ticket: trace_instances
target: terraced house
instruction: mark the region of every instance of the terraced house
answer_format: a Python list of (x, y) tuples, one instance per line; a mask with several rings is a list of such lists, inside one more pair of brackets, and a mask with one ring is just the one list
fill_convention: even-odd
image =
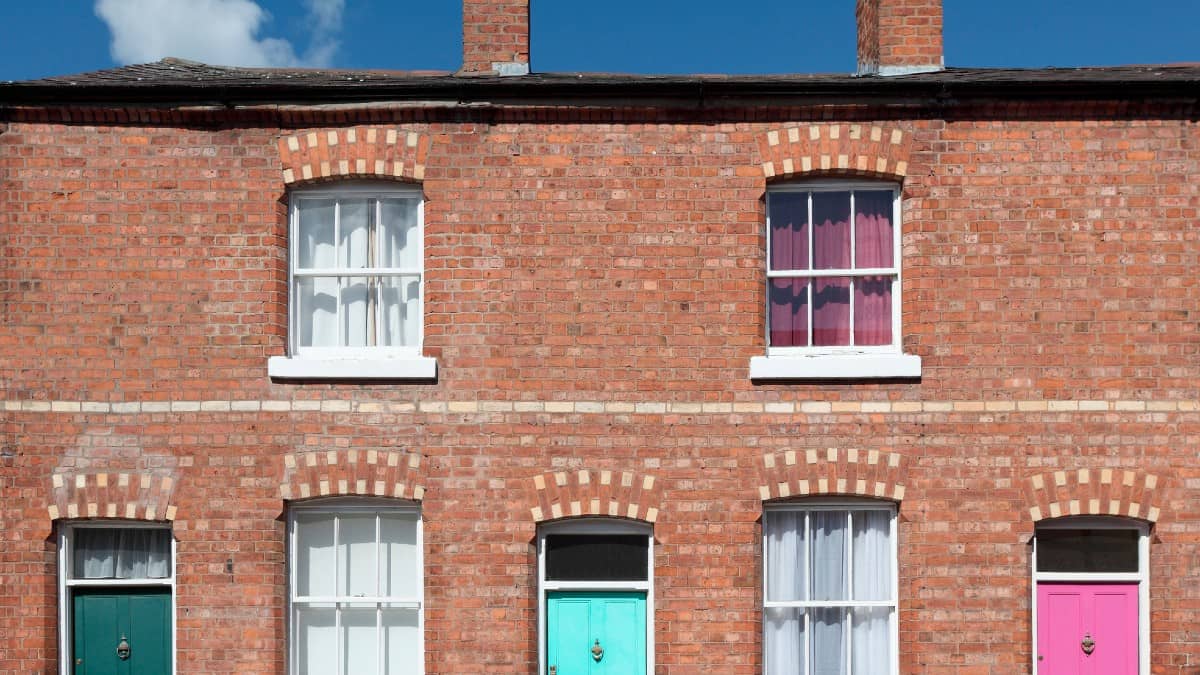
[(860, 72), (844, 75), (663, 77), (531, 72), (528, 0), (464, 0), (464, 67), (454, 74), (242, 69), (174, 60), (0, 86), (0, 433), (0, 673), (853, 674), (1200, 674), (1200, 458), (1200, 66), (1001, 70), (943, 68), (939, 0), (858, 0)]

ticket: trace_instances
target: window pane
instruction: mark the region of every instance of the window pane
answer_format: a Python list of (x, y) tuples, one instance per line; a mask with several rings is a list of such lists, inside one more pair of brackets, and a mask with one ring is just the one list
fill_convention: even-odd
[(338, 345), (337, 314), (338, 280), (330, 277), (298, 278), (297, 283), (298, 306), (297, 319), (299, 333), (299, 347), (332, 347)]
[(340, 238), (338, 244), (338, 266), (350, 268), (364, 268), (370, 266), (368, 221), (369, 213), (367, 199), (344, 199), (339, 202), (340, 212)]
[(850, 344), (850, 280), (846, 278), (814, 279), (813, 319), (813, 346), (844, 346)]
[(335, 595), (334, 576), (334, 516), (319, 515), (297, 516), (295, 525), (296, 547), (296, 596), (320, 596), (329, 597)]
[(170, 577), (170, 531), (158, 528), (77, 528), (74, 534), (73, 577), (79, 579), (160, 579)]
[(116, 579), (161, 579), (170, 577), (170, 532), (164, 529), (131, 528), (119, 530), (116, 566)]
[(851, 267), (850, 254), (850, 192), (813, 192), (813, 260), (815, 269), (847, 269)]
[(796, 601), (808, 599), (805, 592), (807, 585), (804, 562), (806, 541), (804, 535), (805, 512), (795, 511), (767, 511), (763, 516), (767, 565), (766, 593), (768, 601)]
[(813, 600), (848, 600), (848, 594), (846, 572), (847, 565), (846, 554), (846, 538), (847, 516), (846, 511), (814, 511), (809, 513), (811, 554), (810, 563), (810, 577), (812, 581), (811, 596)]
[(853, 523), (853, 576), (854, 600), (890, 600), (892, 596), (891, 571), (892, 573), (891, 514), (885, 511), (856, 511), (852, 513)]
[(380, 568), (385, 576), (383, 593), (390, 597), (420, 598), (417, 535), (417, 520), (415, 515), (381, 514), (381, 553), (384, 557)]
[[(817, 608), (810, 610), (810, 626), (812, 634), (811, 645), (811, 657), (812, 671), (814, 675), (845, 675), (847, 671), (846, 666), (846, 645), (847, 633), (845, 624), (846, 608)], [(878, 671), (875, 675), (889, 671)]]
[(384, 609), (383, 614), (383, 625), (386, 672), (390, 675), (401, 675), (420, 671), (422, 657), (419, 650), (420, 640), (417, 609)]
[(644, 581), (648, 579), (647, 569), (648, 538), (641, 535), (554, 535), (546, 537), (546, 579), (561, 581)]
[(400, 267), (413, 268), (420, 267), (421, 262), (419, 256), (420, 242), (417, 238), (417, 219), (418, 203), (416, 199), (386, 199), (381, 202), (382, 214), (380, 233), (381, 238), (379, 267)]
[(338, 571), (338, 590), (340, 595), (373, 597), (378, 596), (378, 583), (379, 571), (377, 567), (375, 514), (367, 515), (344, 515), (339, 518)]
[(892, 219), (893, 211), (893, 191), (865, 191), (855, 192), (855, 251), (857, 268), (888, 267), (893, 266), (893, 252), (894, 232)]
[(804, 643), (804, 621), (803, 610), (796, 608), (769, 608), (765, 611), (764, 622), (764, 675), (801, 675), (805, 672)]
[(388, 346), (417, 346), (422, 317), (419, 312), (420, 302), (420, 278), (415, 276), (406, 277), (384, 277), (380, 279), (381, 313), (380, 317), (382, 333), (381, 344)]
[(371, 674), (378, 672), (379, 636), (376, 623), (377, 611), (373, 609), (348, 609), (341, 612), (341, 622), (343, 645), (343, 661), (344, 667), (341, 672), (348, 675)]
[(298, 267), (302, 269), (327, 268), (333, 266), (335, 261), (334, 248), (334, 201), (326, 199), (302, 199), (299, 203), (298, 239), (296, 243)]
[(373, 321), (370, 315), (370, 290), (367, 277), (348, 277), (340, 279), (341, 317), (344, 340), (344, 346), (353, 347), (362, 347), (374, 344)]
[(299, 673), (303, 675), (329, 675), (337, 672), (337, 640), (335, 618), (335, 610), (331, 607), (322, 609), (302, 607), (297, 609), (297, 626)]
[(889, 277), (861, 277), (854, 280), (855, 297), (854, 302), (854, 345), (886, 345), (892, 343), (892, 295), (893, 279)]
[(882, 607), (864, 608), (853, 608), (852, 662), (854, 675), (878, 675), (890, 672), (891, 656), (891, 623), (893, 612), (891, 608)]
[(775, 192), (770, 194), (768, 202), (769, 210), (771, 248), (770, 255), (770, 269), (778, 271), (789, 270), (809, 270), (809, 259), (808, 193)]
[(1044, 529), (1037, 531), (1037, 567), (1039, 572), (1113, 572), (1136, 573), (1138, 569), (1138, 532), (1131, 530)]
[(805, 279), (772, 279), (770, 285), (770, 306), (769, 310), (770, 344), (775, 347), (794, 346), (808, 346), (808, 289), (809, 281)]

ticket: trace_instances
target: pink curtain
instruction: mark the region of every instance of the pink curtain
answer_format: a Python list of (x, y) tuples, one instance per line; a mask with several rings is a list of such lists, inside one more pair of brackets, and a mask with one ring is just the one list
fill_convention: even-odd
[(770, 328), (770, 344), (777, 347), (808, 346), (808, 314), (807, 279), (772, 279), (770, 287), (770, 310), (768, 319)]
[(809, 269), (808, 258), (808, 214), (806, 193), (777, 193), (770, 196), (771, 246), (771, 254), (770, 269), (776, 271)]
[[(846, 192), (813, 193), (813, 256), (815, 269), (844, 269), (851, 267), (850, 252), (850, 194)], [(813, 346), (838, 346), (850, 344), (850, 297), (849, 280), (845, 278), (814, 279), (813, 314)]]
[[(856, 268), (876, 268), (893, 266), (893, 250), (894, 234), (892, 216), (893, 193), (889, 191), (855, 192), (855, 246)], [(855, 280), (854, 317), (854, 343), (859, 346), (892, 344), (892, 277), (863, 277)]]
[(894, 234), (891, 220), (893, 194), (889, 191), (855, 192), (855, 230), (856, 268), (892, 267)]
[[(771, 195), (769, 202), (771, 227), (770, 270), (809, 270), (808, 252), (809, 248), (808, 208), (806, 193), (777, 193)], [(771, 281), (769, 307), (770, 344), (774, 346), (808, 346), (808, 304), (806, 279), (776, 279)]]
[[(789, 271), (892, 267), (894, 263), (893, 192), (883, 190), (854, 192), (854, 260), (851, 259), (850, 192), (812, 192), (812, 224), (808, 222), (808, 193), (775, 193), (769, 200), (771, 227), (770, 270)], [(850, 326), (851, 311), (854, 319), (853, 344), (866, 346), (892, 344), (892, 276), (855, 277), (852, 304), (850, 277), (812, 279), (782, 279), (772, 280), (769, 291), (770, 344), (774, 346), (808, 346), (810, 329), (812, 346), (846, 346), (851, 344)], [(812, 306), (812, 326), (808, 324), (809, 302)], [(810, 231), (813, 257), (809, 261)]]

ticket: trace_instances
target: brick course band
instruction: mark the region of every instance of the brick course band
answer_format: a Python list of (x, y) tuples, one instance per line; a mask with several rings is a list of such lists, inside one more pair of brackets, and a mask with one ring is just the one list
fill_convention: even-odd
[(357, 449), (333, 449), (284, 454), (283, 479), (278, 487), (282, 500), (295, 500), (344, 495), (369, 496), (422, 501), (426, 483), (422, 458), (418, 453), (397, 450)]
[(763, 174), (769, 180), (794, 178), (812, 174), (832, 174), (844, 176), (860, 176), (901, 180), (908, 174), (911, 149), (911, 135), (896, 127), (865, 124), (835, 124), (789, 126), (771, 130), (759, 138)]
[(1200, 400), (1184, 399), (1147, 400), (1009, 400), (841, 401), (699, 402), (663, 401), (543, 401), (455, 400), (359, 401), (343, 399), (313, 400), (288, 400), (278, 399), (244, 400), (217, 399), (213, 400), (129, 401), (5, 400), (0, 405), (5, 412), (39, 412), (77, 414), (132, 414), (198, 412), (289, 412), (483, 414), (505, 413), (693, 415), (724, 414), (771, 414), (786, 415), (964, 413), (987, 414), (1048, 413), (1054, 414), (1101, 413), (1148, 414), (1200, 412)]
[(904, 476), (905, 462), (900, 453), (872, 450), (827, 448), (823, 449), (798, 449), (764, 454), (759, 494), (761, 501), (820, 495), (848, 495), (902, 501), (905, 494)]
[(598, 516), (625, 518), (653, 523), (657, 521), (661, 509), (662, 495), (661, 483), (653, 476), (627, 471), (584, 469), (572, 469), (539, 474), (526, 481), (530, 503), (528, 509), (534, 523), (571, 517)]
[(169, 472), (129, 471), (83, 473), (69, 472), (52, 473), (48, 516), (51, 521), (61, 519), (116, 519), (158, 521), (171, 521), (176, 519), (176, 506), (171, 502), (178, 481), (176, 476)]
[(345, 128), (312, 130), (281, 137), (278, 142), (284, 184), (289, 185), (352, 178), (364, 178), (418, 181), (423, 180), (431, 139), (428, 135), (395, 127), (373, 126), (358, 126)]
[(1153, 523), (1159, 519), (1161, 504), (1160, 477), (1139, 470), (1120, 467), (1100, 467), (1056, 471), (1033, 475), (1028, 482), (1029, 514), (1034, 523), (1044, 519), (1081, 515), (1115, 516), (1141, 519)]

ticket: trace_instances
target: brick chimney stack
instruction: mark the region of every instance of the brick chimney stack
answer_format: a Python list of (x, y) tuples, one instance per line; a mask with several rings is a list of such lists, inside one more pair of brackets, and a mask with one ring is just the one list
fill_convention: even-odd
[(524, 75), (529, 73), (530, 11), (530, 0), (463, 0), (463, 63), (460, 73), (471, 74)]
[(899, 75), (944, 70), (943, 41), (943, 12), (941, 0), (856, 0), (858, 74)]

